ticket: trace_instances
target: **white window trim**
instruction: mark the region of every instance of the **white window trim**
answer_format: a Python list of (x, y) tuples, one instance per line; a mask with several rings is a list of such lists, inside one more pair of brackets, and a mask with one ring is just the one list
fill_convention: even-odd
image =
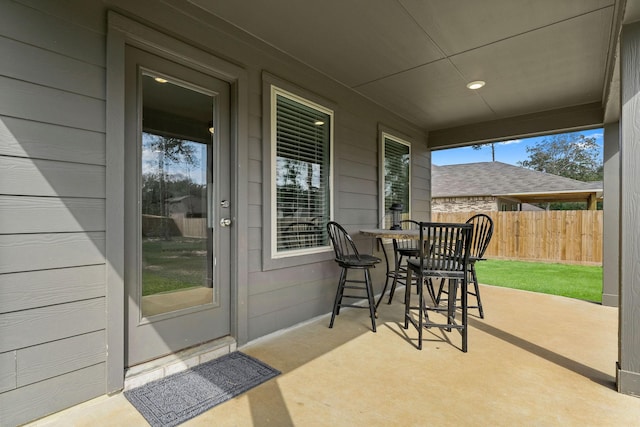
[(330, 119), (329, 138), (329, 189), (329, 219), (333, 221), (334, 215), (334, 122), (334, 112), (333, 110), (289, 92), (274, 85), (271, 85), (271, 97), (270, 101), (271, 123), (271, 154), (270, 158), (271, 164), (270, 184), (271, 192), (271, 222), (270, 226), (271, 234), (271, 258), (276, 259), (289, 258), (297, 256), (313, 254), (331, 251), (332, 249), (330, 244), (314, 248), (294, 250), (279, 252), (277, 248), (277, 195), (276, 180), (277, 128), (276, 124), (277, 108), (277, 94), (291, 99), (299, 103), (315, 109), (329, 115)]
[(408, 211), (409, 218), (411, 218), (412, 186), (412, 151), (410, 142), (391, 133), (386, 131), (381, 131), (380, 138), (380, 148), (379, 152), (380, 176), (379, 182), (380, 182), (379, 194), (380, 204), (379, 208), (381, 213), (379, 226), (383, 228), (385, 227), (384, 220), (387, 214), (385, 206), (385, 186), (386, 182), (385, 169), (385, 154), (386, 140), (389, 139), (397, 143), (407, 146), (409, 150), (409, 165), (408, 198), (409, 202)]

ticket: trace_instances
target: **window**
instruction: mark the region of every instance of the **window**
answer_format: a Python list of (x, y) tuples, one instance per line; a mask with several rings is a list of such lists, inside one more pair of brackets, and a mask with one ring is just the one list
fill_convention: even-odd
[(272, 107), (272, 150), (272, 198), (272, 253), (276, 258), (322, 251), (329, 249), (329, 241), (326, 229), (327, 222), (331, 219), (332, 209), (331, 201), (332, 185), (331, 157), (333, 120), (333, 111), (294, 95), (272, 85), (271, 95)]
[(390, 212), (393, 204), (398, 203), (402, 204), (402, 219), (410, 219), (410, 180), (411, 172), (410, 167), (411, 155), (410, 144), (403, 140), (382, 132), (384, 164), (383, 190), (384, 198), (384, 220), (383, 227), (388, 228), (392, 225)]

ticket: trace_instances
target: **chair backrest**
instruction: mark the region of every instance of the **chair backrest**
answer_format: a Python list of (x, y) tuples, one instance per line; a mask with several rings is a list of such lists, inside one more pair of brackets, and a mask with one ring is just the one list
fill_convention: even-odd
[(295, 222), (289, 225), (286, 232), (287, 244), (288, 248), (308, 248), (317, 246), (318, 234), (318, 228), (315, 223), (308, 221), (303, 221), (299, 222)]
[[(417, 250), (418, 242), (414, 239), (394, 239), (393, 243), (394, 245), (394, 250), (413, 249)], [(420, 222), (413, 220), (400, 220), (400, 225), (403, 230), (417, 230), (420, 226)]]
[(420, 230), (419, 234), (420, 242), (420, 266), (421, 270), (441, 271), (444, 277), (448, 273), (454, 273), (463, 274), (466, 270), (469, 261), (471, 242), (471, 235), (473, 228), (473, 224), (426, 222), (419, 222)]
[(360, 257), (355, 244), (350, 236), (347, 232), (341, 225), (334, 221), (327, 222), (327, 229), (334, 249), (336, 261), (341, 262), (345, 261), (350, 257), (355, 256), (358, 260)]
[(474, 225), (473, 226), (471, 248), (470, 256), (479, 259), (483, 257), (492, 237), (494, 225), (492, 218), (485, 214), (476, 214), (467, 220), (466, 223)]

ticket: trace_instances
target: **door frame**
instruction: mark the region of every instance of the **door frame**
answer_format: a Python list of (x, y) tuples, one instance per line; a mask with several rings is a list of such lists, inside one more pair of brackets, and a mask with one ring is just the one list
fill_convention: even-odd
[(125, 365), (125, 318), (124, 261), (124, 212), (125, 176), (124, 163), (125, 141), (125, 46), (129, 45), (146, 50), (156, 55), (213, 76), (230, 84), (230, 149), (231, 161), (235, 166), (231, 178), (231, 194), (235, 201), (231, 215), (234, 225), (231, 231), (230, 300), (230, 330), (237, 343), (242, 344), (248, 342), (248, 250), (247, 246), (248, 202), (248, 74), (246, 70), (211, 54), (112, 11), (108, 11), (106, 78), (106, 273), (105, 281), (107, 302), (106, 333), (108, 351), (106, 355), (106, 393), (116, 392), (124, 388)]
[[(229, 83), (212, 76), (163, 58), (144, 50), (126, 45), (125, 108), (126, 132), (125, 139), (125, 236), (125, 290), (127, 295), (125, 307), (127, 321), (125, 355), (125, 367), (130, 367), (212, 340), (230, 336), (230, 270), (231, 262), (230, 243), (233, 227), (217, 227), (217, 221), (221, 216), (228, 217), (234, 210), (234, 199), (231, 193), (229, 127), (230, 122)], [(185, 139), (206, 148), (206, 155), (197, 148), (193, 156), (201, 160), (195, 170), (197, 175), (206, 169), (206, 190), (202, 200), (206, 200), (207, 216), (206, 243), (210, 246), (206, 252), (213, 258), (202, 258), (200, 267), (205, 268), (211, 283), (210, 301), (151, 315), (144, 313), (143, 301), (145, 246), (143, 228), (142, 188), (144, 164), (144, 133), (164, 135), (151, 112), (155, 109), (164, 113), (161, 104), (153, 104), (153, 90), (166, 94), (170, 87), (186, 96), (199, 97), (198, 111), (206, 116), (197, 118), (200, 122), (200, 136), (192, 127), (179, 128), (175, 123), (167, 129), (173, 136)], [(169, 80), (161, 86), (153, 80), (154, 76), (162, 76)], [(207, 129), (207, 123), (210, 119), (216, 130), (213, 136)], [(229, 207), (223, 208), (219, 203), (223, 198), (230, 201)], [(207, 287), (204, 282), (192, 284)], [(160, 97), (166, 101), (178, 99)], [(177, 163), (168, 159), (167, 164)], [(142, 85), (145, 80), (149, 86)]]

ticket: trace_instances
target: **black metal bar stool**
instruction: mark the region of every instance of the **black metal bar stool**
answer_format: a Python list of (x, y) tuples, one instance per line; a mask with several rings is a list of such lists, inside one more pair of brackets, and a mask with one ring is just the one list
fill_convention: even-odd
[[(341, 225), (331, 220), (327, 225), (327, 229), (332, 242), (335, 255), (335, 260), (342, 269), (341, 272), (329, 327), (332, 329), (336, 314), (338, 315), (341, 307), (348, 307), (369, 309), (372, 325), (372, 330), (376, 333), (376, 326), (375, 319), (376, 315), (373, 291), (369, 269), (374, 268), (377, 263), (382, 261), (378, 258), (371, 255), (359, 253), (355, 244), (350, 236)], [(364, 280), (347, 279), (348, 270), (355, 269), (363, 270), (364, 274)], [(354, 299), (366, 299), (368, 303), (366, 306), (343, 302), (343, 298)], [(364, 290), (365, 295), (345, 294), (345, 289), (356, 290)], [(346, 283), (360, 283), (363, 285), (349, 285)]]
[[(476, 297), (476, 305), (468, 306), (469, 309), (478, 309), (480, 318), (484, 318), (484, 313), (481, 299), (479, 286), (475, 266), (475, 262), (485, 260), (484, 255), (490, 242), (493, 232), (494, 225), (492, 218), (485, 214), (476, 214), (465, 222), (473, 225), (469, 262), (469, 267), (468, 272), (470, 276), (470, 280), (473, 285), (473, 290), (468, 290), (468, 294)], [(442, 293), (448, 293), (444, 288), (444, 281), (441, 281), (437, 296), (436, 302), (439, 303)]]
[[(405, 317), (404, 328), (407, 329), (410, 322), (418, 331), (418, 349), (422, 349), (422, 337), (424, 328), (436, 327), (449, 331), (453, 329), (460, 331), (462, 338), (462, 351), (467, 352), (468, 319), (467, 306), (467, 287), (472, 224), (461, 224), (421, 222), (419, 236), (419, 258), (409, 259), (407, 263), (407, 283), (411, 282), (413, 273), (417, 276), (418, 284), (418, 305), (411, 305), (411, 289), (409, 285), (405, 289)], [(440, 279), (447, 280), (449, 284), (449, 304), (445, 307), (441, 307), (437, 304), (432, 285), (432, 279)], [(455, 317), (455, 287), (459, 281), (461, 285), (461, 307), (462, 315), (459, 324)], [(446, 323), (436, 323), (429, 318), (429, 311), (436, 312), (446, 312)], [(426, 286), (431, 299), (431, 304), (427, 303), (424, 292)]]

